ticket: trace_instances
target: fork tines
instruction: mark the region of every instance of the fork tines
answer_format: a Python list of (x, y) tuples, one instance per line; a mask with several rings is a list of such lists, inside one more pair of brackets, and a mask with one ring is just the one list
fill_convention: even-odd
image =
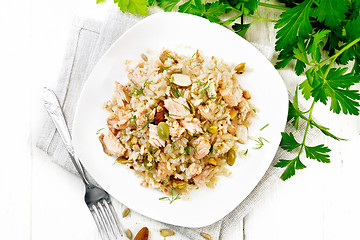
[(124, 234), (117, 219), (117, 217), (114, 209), (111, 202), (109, 200), (109, 203), (106, 199), (102, 199), (88, 206), (91, 213), (94, 219), (102, 239), (104, 240), (108, 240), (119, 239), (124, 236)]

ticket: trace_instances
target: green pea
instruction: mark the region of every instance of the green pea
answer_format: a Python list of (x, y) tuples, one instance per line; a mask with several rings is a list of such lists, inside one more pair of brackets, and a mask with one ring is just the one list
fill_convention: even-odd
[(169, 139), (169, 130), (168, 125), (164, 122), (160, 122), (157, 127), (157, 131), (160, 138), (163, 140)]

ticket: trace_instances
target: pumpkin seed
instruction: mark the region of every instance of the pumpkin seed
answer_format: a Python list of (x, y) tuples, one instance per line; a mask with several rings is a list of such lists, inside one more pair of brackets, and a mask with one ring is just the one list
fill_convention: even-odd
[(156, 165), (154, 157), (149, 153), (148, 152), (145, 156), (143, 163), (144, 167), (148, 170), (150, 171), (154, 169)]
[(161, 228), (160, 233), (162, 237), (166, 237), (175, 235), (175, 232), (169, 229), (162, 229)]
[(129, 212), (130, 214), (130, 209), (129, 208), (125, 208), (122, 214), (122, 215), (124, 219), (127, 215), (128, 217)]
[(133, 160), (129, 160), (123, 157), (119, 157), (115, 160), (118, 162), (122, 164), (124, 164), (133, 163), (134, 161)]
[(125, 232), (126, 235), (128, 239), (132, 239), (132, 233), (130, 229), (126, 229)]
[(236, 153), (234, 149), (230, 149), (227, 154), (226, 163), (227, 161), (228, 165), (232, 166), (235, 162), (236, 157)]
[(157, 127), (157, 131), (159, 136), (162, 140), (166, 140), (169, 139), (169, 130), (168, 125), (164, 122), (160, 122)]
[(207, 233), (201, 232), (203, 233), (200, 233), (202, 237), (208, 240), (211, 240), (211, 235)]
[(141, 57), (144, 61), (148, 61), (148, 60), (147, 56), (143, 53), (142, 52)]
[(241, 63), (237, 65), (234, 69), (237, 74), (241, 74), (244, 73), (245, 63)]
[(188, 184), (184, 181), (180, 180), (175, 180), (177, 181), (174, 181), (172, 185), (173, 185), (174, 188), (182, 189), (183, 188)]

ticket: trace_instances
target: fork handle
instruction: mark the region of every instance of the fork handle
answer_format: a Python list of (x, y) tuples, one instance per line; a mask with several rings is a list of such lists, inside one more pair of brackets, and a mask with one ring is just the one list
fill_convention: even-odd
[(90, 184), (86, 177), (85, 172), (81, 163), (77, 157), (76, 157), (74, 149), (72, 143), (71, 136), (66, 123), (63, 113), (57, 98), (54, 92), (50, 89), (44, 87), (43, 93), (44, 97), (44, 102), (45, 108), (49, 114), (55, 126), (58, 131), (67, 151), (68, 151), (73, 164), (83, 181), (86, 185), (90, 185)]

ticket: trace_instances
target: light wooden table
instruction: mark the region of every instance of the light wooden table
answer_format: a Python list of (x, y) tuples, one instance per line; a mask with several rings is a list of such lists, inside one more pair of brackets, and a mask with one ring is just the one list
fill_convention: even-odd
[[(0, 32), (1, 90), (0, 94), (2, 135), (1, 146), (2, 165), (0, 169), (0, 239), (38, 240), (47, 239), (59, 239), (79, 240), (98, 239), (95, 226), (83, 201), (84, 188), (80, 179), (72, 175), (50, 161), (47, 155), (35, 148), (38, 130), (41, 128), (40, 121), (44, 113), (41, 95), (42, 86), (54, 87), (62, 61), (65, 46), (72, 19), (75, 14), (99, 19), (103, 18), (106, 7), (95, 4), (95, 0), (31, 1), (19, 0), (15, 1), (3, 1), (0, 10)], [(360, 239), (359, 223), (360, 209), (360, 197), (358, 183), (360, 183), (360, 118), (329, 114), (328, 107), (318, 106), (314, 114), (325, 126), (329, 126), (334, 133), (350, 140), (345, 142), (336, 142), (328, 138), (320, 137), (315, 143), (326, 143), (331, 149), (332, 164), (322, 164), (309, 160), (305, 161), (307, 168), (298, 172), (295, 177), (286, 182), (278, 181), (271, 186), (242, 223), (233, 226), (233, 232), (223, 240), (242, 239), (251, 240), (326, 239)], [(249, 32), (246, 39), (273, 47), (275, 34), (272, 23), (256, 23)], [(298, 77), (290, 70), (281, 70), (280, 74), (285, 78), (288, 89), (293, 89), (303, 77)], [(279, 13), (264, 13), (264, 17), (276, 17)], [(153, 233), (151, 239), (161, 239), (158, 234)], [(135, 223), (133, 231), (142, 224)]]

